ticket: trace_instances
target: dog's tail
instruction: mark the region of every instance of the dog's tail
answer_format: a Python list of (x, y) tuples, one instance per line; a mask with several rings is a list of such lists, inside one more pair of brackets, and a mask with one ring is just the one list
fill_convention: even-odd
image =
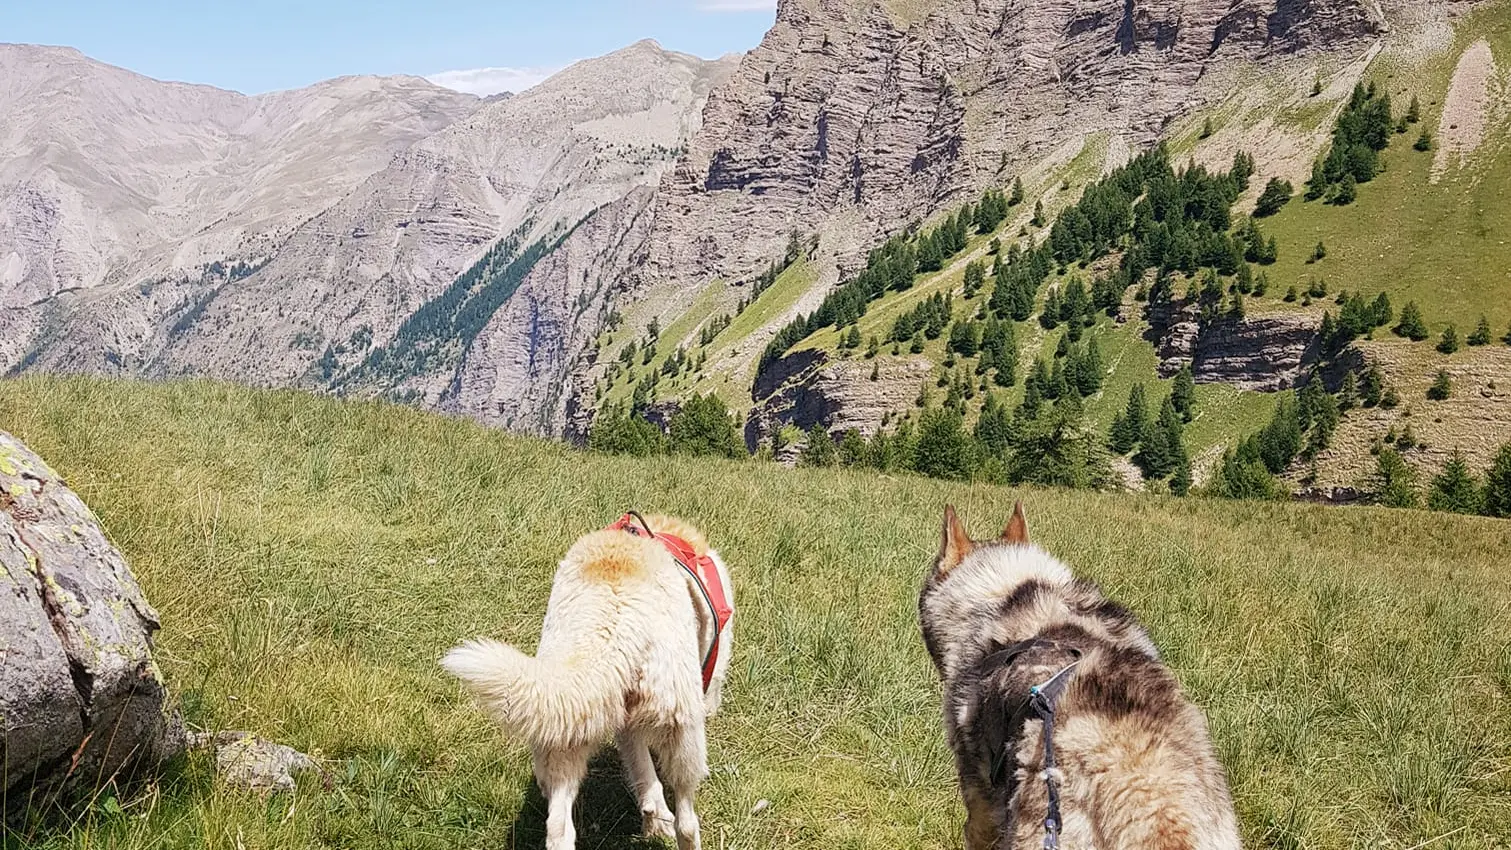
[(450, 650), (441, 661), (443, 667), (462, 681), (478, 701), (505, 729), (536, 747), (560, 746), (601, 739), (612, 732), (623, 709), (623, 689), (610, 665), (591, 662), (562, 665), (549, 664), (498, 641), (479, 639), (465, 642)]

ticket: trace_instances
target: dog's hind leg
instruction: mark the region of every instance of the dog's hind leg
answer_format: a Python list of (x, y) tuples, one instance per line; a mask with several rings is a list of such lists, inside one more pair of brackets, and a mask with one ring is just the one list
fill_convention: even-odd
[(587, 764), (592, 750), (589, 746), (560, 750), (537, 750), (533, 756), (536, 779), (548, 804), (546, 849), (551, 850), (575, 850), (575, 830), (572, 820), (572, 808), (587, 771)]
[(700, 717), (695, 725), (678, 725), (668, 731), (658, 750), (663, 770), (672, 787), (675, 800), (675, 827), (679, 850), (701, 850), (699, 819), (694, 808), (694, 798), (698, 787), (707, 776), (706, 747), (703, 724)]
[(644, 734), (635, 729), (626, 729), (619, 732), (616, 738), (621, 760), (638, 799), (645, 835), (670, 839), (674, 837), (673, 816), (665, 801), (663, 786), (656, 773)]

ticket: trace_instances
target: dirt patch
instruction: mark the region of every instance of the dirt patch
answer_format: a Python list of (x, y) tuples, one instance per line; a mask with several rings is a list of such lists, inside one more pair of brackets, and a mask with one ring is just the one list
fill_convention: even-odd
[(1496, 63), (1489, 43), (1482, 39), (1468, 47), (1459, 60), (1444, 105), (1437, 132), (1438, 144), (1430, 180), (1436, 184), (1451, 166), (1463, 167), (1483, 140), (1490, 117), (1492, 104), (1492, 87), (1496, 74)]

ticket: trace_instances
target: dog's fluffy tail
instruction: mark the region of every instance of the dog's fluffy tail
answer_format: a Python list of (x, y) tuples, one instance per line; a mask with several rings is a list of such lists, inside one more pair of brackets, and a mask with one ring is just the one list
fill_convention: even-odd
[(549, 664), (498, 641), (479, 639), (465, 642), (449, 651), (440, 664), (463, 682), (479, 702), (505, 729), (536, 747), (562, 746), (600, 739), (613, 731), (618, 717), (623, 712), (623, 690), (609, 665), (590, 662), (564, 665)]

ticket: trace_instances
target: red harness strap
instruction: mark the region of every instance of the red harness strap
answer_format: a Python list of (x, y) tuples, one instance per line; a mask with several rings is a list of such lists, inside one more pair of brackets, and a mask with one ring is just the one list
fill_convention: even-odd
[(691, 544), (681, 538), (668, 534), (654, 532), (637, 513), (629, 512), (605, 530), (625, 531), (636, 536), (648, 535), (662, 544), (674, 560), (694, 580), (714, 618), (714, 632), (710, 646), (704, 657), (702, 668), (703, 687), (706, 692), (711, 682), (717, 661), (720, 638), (732, 615), (732, 609), (718, 569), (712, 558), (706, 555), (699, 557)]

